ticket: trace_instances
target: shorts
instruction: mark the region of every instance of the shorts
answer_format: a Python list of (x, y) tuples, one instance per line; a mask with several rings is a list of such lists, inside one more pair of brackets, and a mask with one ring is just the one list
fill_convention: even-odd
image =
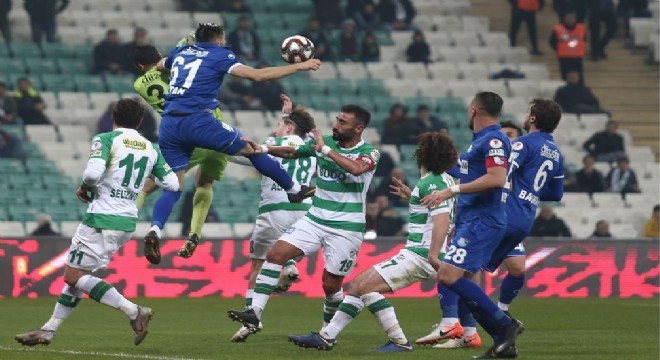
[(240, 131), (225, 123), (218, 121), (210, 111), (190, 114), (167, 114), (163, 115), (159, 129), (159, 145), (163, 156), (165, 160), (175, 172), (183, 170), (189, 165), (191, 156), (195, 148), (200, 148), (224, 153), (230, 155), (235, 155), (248, 144), (241, 140), (242, 135)]
[(485, 222), (480, 219), (473, 219), (456, 225), (456, 232), (449, 246), (443, 261), (448, 264), (471, 273), (475, 273), (485, 267), (500, 242), (505, 232), (505, 228), (498, 228), (489, 223)]
[[(516, 227), (507, 227), (505, 233), (497, 247), (493, 252), (489, 260), (483, 269), (492, 273), (497, 270), (505, 259), (510, 256), (525, 256), (524, 247), (522, 247), (522, 241), (526, 238), (528, 231), (520, 229)], [(520, 245), (522, 249), (518, 249)]]
[(427, 259), (407, 249), (402, 249), (399, 253), (391, 258), (373, 266), (374, 270), (379, 273), (384, 280), (392, 290), (393, 292), (411, 285), (417, 282), (428, 280), (432, 278), (436, 273), (435, 269), (431, 266)]
[(132, 237), (132, 232), (127, 232), (115, 230), (107, 230), (103, 229), (98, 231), (94, 228), (81, 224), (77, 228), (75, 235), (72, 239), (69, 253), (67, 257), (66, 264), (71, 267), (92, 272), (106, 268), (114, 253), (126, 243)]
[(303, 217), (296, 222), (280, 236), (280, 240), (285, 241), (298, 248), (306, 255), (316, 252), (322, 247), (325, 264), (325, 270), (334, 275), (341, 276), (348, 276), (353, 270), (363, 238), (363, 233), (332, 228), (312, 221), (307, 217)]
[(250, 242), (250, 259), (256, 259), (265, 260), (268, 250), (279, 240), (281, 235), (297, 221), (306, 215), (306, 211), (276, 210), (262, 213), (257, 217), (254, 230)]

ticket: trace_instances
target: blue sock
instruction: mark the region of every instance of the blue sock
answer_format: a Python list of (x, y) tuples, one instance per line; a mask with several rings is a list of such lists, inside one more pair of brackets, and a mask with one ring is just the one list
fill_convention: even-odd
[(154, 205), (152, 215), (152, 220), (151, 224), (157, 226), (162, 230), (172, 211), (174, 205), (178, 200), (181, 196), (182, 192), (180, 191), (175, 192), (171, 191), (163, 191), (163, 194), (159, 198)]
[(476, 327), (477, 321), (472, 314), (470, 309), (467, 304), (463, 299), (459, 299), (458, 306), (458, 313), (461, 325), (464, 327)]
[(458, 294), (451, 290), (447, 287), (439, 283), (438, 283), (437, 287), (440, 304), (443, 314), (443, 318), (459, 318), (459, 313), (458, 302), (459, 298)]
[(496, 335), (500, 329), (510, 324), (513, 321), (501, 310), (497, 306), (475, 282), (462, 277), (455, 282), (449, 288), (458, 294), (464, 300), (476, 319), (489, 334)]
[(505, 278), (502, 283), (500, 289), (500, 293), (499, 302), (509, 305), (513, 300), (519, 293), (519, 292), (524, 285), (524, 276), (518, 277), (513, 276), (509, 273)]
[(274, 181), (281, 187), (286, 190), (292, 189), (294, 183), (291, 177), (281, 166), (277, 161), (265, 154), (256, 154), (248, 157), (248, 158), (256, 169), (262, 174), (270, 178)]

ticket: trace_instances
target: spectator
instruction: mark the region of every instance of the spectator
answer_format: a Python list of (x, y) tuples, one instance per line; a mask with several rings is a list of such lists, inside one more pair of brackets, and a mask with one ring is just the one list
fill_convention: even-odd
[(542, 206), (539, 215), (536, 219), (530, 232), (530, 236), (537, 237), (571, 237), (571, 232), (562, 219), (558, 218), (551, 207), (547, 206)]
[(376, 231), (377, 227), (377, 222), (378, 216), (380, 212), (380, 207), (378, 203), (374, 202), (370, 202), (366, 204), (365, 221), (365, 231)]
[(358, 52), (358, 45), (356, 32), (355, 25), (355, 21), (351, 19), (346, 19), (341, 25), (341, 30), (339, 36), (339, 56), (341, 61), (348, 60), (357, 60)]
[(29, 235), (34, 236), (60, 236), (60, 233), (56, 232), (52, 227), (52, 220), (50, 216), (45, 214), (39, 214), (37, 217), (37, 221), (38, 227)]
[(326, 37), (321, 28), (319, 20), (315, 18), (311, 18), (308, 22), (307, 27), (301, 31), (301, 35), (310, 39), (313, 43), (315, 48), (315, 52), (314, 57), (321, 60), (325, 60), (329, 59), (331, 55), (329, 43)]
[(221, 12), (236, 13), (251, 13), (251, 8), (247, 5), (246, 5), (244, 0), (229, 0), (229, 2), (221, 5), (220, 10)]
[(395, 209), (389, 207), (380, 210), (377, 220), (377, 224), (376, 231), (377, 235), (382, 236), (394, 236), (401, 235), (404, 221)]
[(14, 95), (16, 101), (17, 113), (25, 125), (37, 125), (41, 124), (50, 125), (50, 121), (46, 116), (44, 112), (46, 105), (37, 91), (32, 87), (29, 79), (25, 78), (20, 78), (17, 83), (18, 88)]
[[(193, 200), (195, 191), (193, 189), (185, 192), (183, 199), (183, 204), (180, 211), (179, 220), (182, 224), (181, 232), (181, 236), (187, 237), (190, 233), (191, 221), (192, 217), (193, 205)], [(205, 223), (212, 223), (219, 222), (220, 218), (216, 211), (215, 211), (213, 207), (210, 207), (206, 218)]]
[(250, 19), (246, 16), (241, 16), (238, 20), (238, 24), (236, 30), (229, 34), (228, 41), (229, 44), (236, 55), (248, 61), (257, 61), (260, 57), (260, 41), (255, 31), (251, 27)]
[(500, 125), (502, 129), (501, 130), (509, 139), (512, 142), (517, 138), (523, 135), (523, 131), (522, 128), (511, 121), (505, 121), (500, 123)]
[(409, 0), (382, 0), (378, 3), (377, 10), (381, 20), (385, 25), (388, 30), (419, 30), (412, 23), (413, 18), (416, 16), (416, 11)]
[(554, 49), (559, 62), (560, 69), (563, 81), (567, 79), (567, 74), (571, 71), (577, 71), (584, 82), (583, 67), (583, 60), (586, 50), (586, 32), (583, 24), (577, 22), (575, 11), (564, 15), (562, 22), (554, 26), (550, 38), (550, 47)]
[(14, 98), (8, 93), (6, 84), (0, 81), (0, 124), (17, 124), (17, 113), (16, 102)]
[(425, 132), (436, 132), (447, 129), (447, 126), (445, 122), (430, 114), (428, 106), (423, 104), (419, 104), (417, 108), (416, 117), (412, 120), (415, 128), (414, 135), (417, 136)]
[(416, 31), (413, 35), (412, 43), (407, 47), (406, 51), (407, 61), (410, 62), (422, 62), (427, 63), (430, 61), (431, 51), (429, 44), (425, 40), (424, 34), (420, 31)]
[(147, 30), (141, 27), (136, 27), (134, 30), (133, 40), (123, 45), (123, 50), (125, 59), (122, 67), (127, 71), (132, 73), (136, 76), (141, 75), (141, 71), (134, 65), (132, 57), (133, 48), (139, 46), (148, 45), (147, 37), (148, 33)]
[[(257, 110), (261, 109), (261, 104), (259, 100), (253, 97), (250, 88), (245, 85), (243, 79), (234, 76), (230, 76), (230, 80), (222, 89), (220, 93), (220, 101), (226, 105), (227, 105), (230, 110)], [(280, 102), (280, 109), (281, 107), (281, 100)]]
[(381, 140), (383, 144), (392, 144), (396, 145), (403, 144), (414, 144), (417, 142), (414, 133), (414, 127), (412, 122), (407, 117), (407, 108), (401, 104), (396, 104), (391, 107), (389, 117), (385, 122)]
[(595, 168), (595, 158), (591, 155), (585, 155), (583, 158), (583, 168), (576, 172), (575, 176), (576, 178), (577, 192), (586, 192), (591, 196), (593, 193), (605, 191), (605, 183), (603, 175), (600, 171)]
[(598, 113), (602, 113), (609, 114), (609, 112), (601, 108), (598, 100), (592, 92), (590, 88), (585, 86), (581, 80), (578, 71), (570, 71), (566, 76), (567, 84), (557, 89), (554, 100), (560, 105), (565, 113), (591, 114)]
[(660, 204), (653, 207), (653, 212), (651, 216), (647, 221), (644, 228), (644, 237), (655, 238), (660, 238)]
[(313, 0), (317, 16), (322, 27), (329, 29), (334, 29), (338, 28), (340, 23), (343, 21), (344, 17), (340, 4), (341, 0)]
[(22, 141), (18, 138), (9, 133), (2, 129), (2, 123), (0, 123), (0, 158), (17, 158), (22, 160), (26, 160), (26, 155), (22, 149)]
[(24, 0), (24, 6), (30, 19), (30, 23), (33, 41), (40, 44), (45, 34), (46, 41), (51, 43), (56, 41), (57, 26), (56, 15), (63, 11), (68, 6), (69, 0)]
[(356, 12), (354, 14), (350, 14), (357, 23), (358, 28), (361, 30), (368, 30), (373, 31), (380, 30), (384, 27), (381, 22), (379, 14), (376, 11), (376, 7), (374, 3), (370, 1), (363, 1), (361, 8)]
[(142, 121), (140, 125), (137, 130), (140, 134), (148, 140), (156, 144), (158, 140), (158, 126), (156, 118), (154, 114), (154, 109), (148, 108), (144, 113)]
[(385, 176), (376, 189), (375, 194), (376, 197), (385, 196), (388, 198), (388, 202), (391, 206), (396, 207), (408, 207), (408, 202), (404, 200), (397, 196), (390, 193), (390, 187), (393, 183), (392, 177), (401, 181), (407, 185), (406, 179), (403, 172), (400, 168), (394, 167), (390, 172), (389, 176)]
[(376, 37), (371, 31), (367, 31), (362, 39), (361, 47), (360, 60), (363, 62), (380, 62), (380, 48)]
[(617, 133), (618, 123), (613, 120), (607, 122), (605, 131), (598, 132), (593, 135), (583, 144), (583, 148), (598, 161), (607, 162), (613, 162), (622, 156), (625, 156), (624, 140), (622, 136)]
[[(251, 87), (251, 94), (254, 98), (258, 99), (266, 110), (275, 111), (281, 110), (282, 106), (282, 101), (280, 97), (281, 94), (285, 93), (284, 89), (281, 83), (275, 79), (271, 81), (257, 82), (252, 82)], [(270, 65), (266, 62), (262, 62), (256, 66), (260, 69), (268, 67)]]
[(619, 3), (617, 13), (618, 11), (619, 16), (623, 17), (625, 30), (625, 36), (628, 37), (630, 36), (630, 30), (629, 23), (631, 17), (640, 18), (638, 17), (647, 18), (652, 17), (652, 13), (648, 8), (649, 4), (649, 0), (620, 0)]
[(0, 32), (2, 32), (3, 37), (6, 43), (11, 43), (12, 37), (11, 29), (8, 18), (8, 14), (11, 10), (12, 6), (12, 0), (0, 0)]
[[(612, 0), (589, 0), (587, 1), (589, 12), (589, 27), (591, 47), (591, 60), (596, 61), (607, 58), (605, 51), (606, 46), (615, 35), (617, 26), (616, 21), (616, 17), (614, 4)], [(601, 23), (605, 24), (605, 33), (601, 35)]]
[(93, 72), (97, 74), (107, 74), (120, 75), (124, 74), (124, 70), (123, 66), (126, 61), (126, 55), (120, 43), (118, 33), (116, 29), (107, 30), (105, 38), (95, 46), (93, 53), (94, 59), (94, 65)]
[(536, 17), (536, 13), (542, 10), (544, 6), (544, 0), (508, 0), (511, 4), (511, 18), (509, 36), (511, 47), (516, 46), (516, 38), (522, 22), (525, 22), (527, 27), (529, 38), (532, 48), (531, 55), (542, 55), (538, 47)]
[(624, 198), (626, 193), (636, 193), (640, 191), (636, 175), (629, 165), (629, 160), (627, 156), (622, 156), (617, 161), (617, 166), (611, 169), (606, 178), (606, 182), (608, 191), (621, 193)]
[(108, 106), (104, 112), (101, 116), (98, 123), (97, 129), (97, 133), (103, 133), (112, 131), (114, 122), (112, 118), (112, 110), (117, 102), (112, 101)]
[(568, 13), (575, 12), (576, 14), (577, 22), (584, 23), (587, 14), (586, 1), (582, 0), (553, 0), (553, 10), (557, 13), (559, 21), (561, 21), (564, 15)]
[(395, 164), (393, 159), (389, 152), (383, 149), (380, 145), (371, 143), (379, 149), (380, 154), (380, 158), (374, 176), (378, 177), (389, 176), (391, 171), (395, 168)]
[(610, 232), (609, 231), (609, 223), (605, 220), (598, 220), (596, 224), (595, 229), (592, 235), (590, 236), (593, 238), (611, 238), (612, 236)]

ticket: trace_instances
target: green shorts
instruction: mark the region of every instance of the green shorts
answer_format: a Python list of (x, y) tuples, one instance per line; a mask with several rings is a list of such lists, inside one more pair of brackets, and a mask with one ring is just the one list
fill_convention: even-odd
[[(223, 178), (225, 169), (228, 161), (228, 155), (216, 151), (199, 148), (195, 148), (191, 156), (190, 161), (186, 168), (186, 172), (195, 166), (200, 165), (200, 168), (203, 175), (207, 177), (218, 181)], [(223, 115), (219, 108), (215, 110), (214, 115), (219, 121), (223, 121)]]

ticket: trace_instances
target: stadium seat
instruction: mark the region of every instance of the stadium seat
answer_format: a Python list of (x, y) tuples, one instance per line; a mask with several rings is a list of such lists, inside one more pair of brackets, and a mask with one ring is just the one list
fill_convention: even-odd
[(86, 93), (74, 92), (59, 92), (58, 95), (60, 107), (64, 109), (69, 109), (71, 110), (76, 108), (80, 109), (81, 108), (89, 108), (89, 102), (88, 97)]
[(366, 69), (363, 63), (349, 63), (343, 62), (341, 63), (337, 63), (337, 69), (340, 77), (347, 79), (352, 79), (350, 80), (357, 79), (366, 78), (368, 74)]
[(507, 81), (510, 96), (537, 96), (539, 91), (539, 84), (537, 80), (514, 79)]
[(249, 237), (253, 231), (255, 225), (252, 223), (235, 223), (231, 226), (233, 226), (233, 230), (234, 236), (239, 237)]
[(503, 51), (504, 59), (505, 62), (521, 64), (524, 63), (529, 63), (530, 59), (529, 54), (527, 49), (523, 47), (512, 47)]
[(453, 63), (467, 63), (470, 59), (470, 55), (466, 47), (434, 46), (431, 53), (433, 59), (437, 59), (439, 61)]
[(479, 36), (483, 45), (491, 47), (498, 47), (502, 49), (508, 49), (510, 46), (510, 41), (507, 34), (502, 32), (496, 32), (480, 31)]
[(150, 32), (158, 32), (163, 26), (164, 22), (163, 18), (159, 16), (159, 13), (149, 12), (134, 11), (130, 13), (135, 26), (140, 26), (145, 28)]
[(490, 22), (488, 17), (482, 16), (462, 16), (461, 18), (462, 28), (464, 32), (486, 32), (489, 30)]
[(428, 81), (420, 81), (417, 83), (417, 87), (419, 90), (419, 95), (423, 96), (436, 98), (441, 97), (447, 96), (449, 90), (446, 81), (439, 79), (435, 79)]
[(378, 96), (387, 95), (387, 93), (383, 81), (379, 79), (359, 79), (355, 82), (357, 94), (367, 94), (373, 97)]
[(25, 230), (21, 221), (0, 221), (0, 233), (5, 237), (24, 237), (26, 234)]
[[(455, 31), (462, 28), (462, 23), (460, 18), (456, 16), (440, 15), (436, 15), (431, 18), (437, 30), (442, 32)], [(449, 40), (449, 35), (445, 37)]]
[(501, 51), (498, 47), (487, 47), (474, 46), (467, 48), (473, 62), (485, 64), (500, 64), (503, 58)]
[(12, 42), (10, 46), (11, 50), (15, 57), (26, 58), (38, 58), (42, 57), (42, 53), (39, 45), (33, 42)]
[(414, 96), (418, 95), (418, 82), (413, 79), (405, 78), (407, 79), (386, 79), (385, 83), (390, 95), (397, 97), (403, 97)]
[(401, 77), (402, 78), (420, 80), (429, 79), (429, 71), (424, 63), (414, 63), (398, 62), (400, 63), (395, 63), (395, 65)]
[(546, 65), (542, 64), (531, 64), (521, 63), (519, 66), (519, 71), (525, 74), (525, 78), (529, 79), (538, 80), (547, 80), (549, 77), (549, 72)]
[(397, 71), (393, 63), (366, 63), (366, 67), (369, 74), (372, 79), (395, 78), (397, 77)]
[(108, 28), (125, 27), (132, 27), (134, 24), (133, 18), (128, 13), (112, 10), (100, 11), (100, 17), (104, 26)]
[(133, 76), (114, 76), (110, 75), (105, 78), (107, 86), (109, 91), (119, 93), (129, 93), (135, 90), (133, 86), (135, 80)]
[(119, 95), (116, 93), (101, 93), (93, 92), (89, 94), (90, 102), (93, 108), (103, 111), (108, 107), (111, 103), (119, 100)]
[[(477, 80), (477, 86), (479, 91), (488, 91), (496, 93), (502, 96), (506, 95), (508, 91), (505, 80)], [(506, 111), (509, 112), (509, 110)], [(506, 102), (505, 105), (506, 107)]]
[(472, 80), (485, 80), (489, 79), (487, 67), (483, 64), (479, 63), (459, 63), (458, 68), (461, 74), (461, 79)]
[(73, 80), (76, 85), (76, 89), (81, 92), (102, 92), (106, 91), (106, 87), (102, 78), (103, 77), (92, 75), (79, 75), (73, 74)]
[(348, 94), (352, 94), (355, 92), (353, 84), (351, 80), (345, 79), (329, 79), (324, 81), (325, 86), (327, 89), (329, 95), (334, 94), (338, 94), (343, 95)]

